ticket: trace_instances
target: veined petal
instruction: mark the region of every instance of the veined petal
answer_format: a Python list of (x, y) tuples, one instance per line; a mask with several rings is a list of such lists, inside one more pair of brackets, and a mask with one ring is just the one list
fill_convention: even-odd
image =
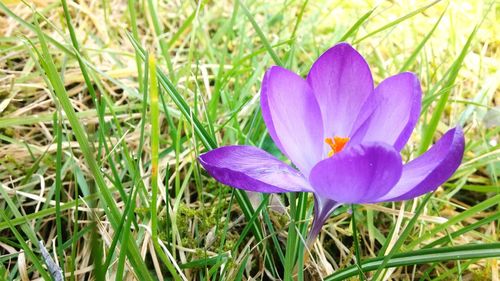
[(307, 178), (311, 168), (321, 159), (323, 151), (323, 127), (320, 109), (311, 89), (304, 79), (292, 72), (278, 66), (274, 66), (266, 72), (265, 76), (262, 83), (261, 98), (262, 114), (270, 135), (283, 153), (288, 156)]
[(396, 150), (400, 151), (404, 146), (408, 140), (418, 120), (421, 108), (421, 98), (422, 94), (419, 80), (414, 73), (406, 72), (385, 79), (375, 90), (373, 95), (371, 95), (363, 108), (363, 113), (360, 117), (373, 110), (369, 116), (358, 128), (354, 128), (355, 131), (351, 139), (351, 144), (367, 142), (383, 142), (394, 146)]
[(463, 156), (465, 143), (463, 133), (460, 126), (450, 130), (433, 146), (425, 153), (419, 157), (404, 165), (402, 175), (399, 181), (391, 191), (375, 202), (408, 200), (434, 190), (448, 179), (456, 170), (459, 166)]
[(331, 48), (319, 57), (313, 65), (307, 77), (307, 81), (312, 88), (321, 110), (323, 122), (325, 137), (338, 136), (347, 137), (351, 132), (355, 120), (367, 98), (373, 91), (373, 79), (368, 65), (361, 55), (347, 43), (340, 43)]
[(252, 146), (224, 146), (200, 155), (199, 160), (200, 162), (210, 175), (220, 182), (233, 187), (250, 191), (272, 193), (310, 191), (308, 183), (302, 175), (297, 171), (263, 150)]
[(369, 202), (386, 194), (398, 181), (401, 175), (402, 167), (401, 155), (392, 147), (383, 143), (369, 143), (348, 147), (339, 153), (318, 163), (312, 170), (309, 180), (314, 191), (318, 195), (335, 201), (341, 203), (362, 203)]

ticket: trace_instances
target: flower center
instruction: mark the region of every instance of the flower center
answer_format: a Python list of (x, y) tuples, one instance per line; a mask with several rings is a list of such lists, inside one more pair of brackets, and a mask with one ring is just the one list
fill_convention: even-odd
[(339, 152), (344, 148), (349, 139), (348, 137), (343, 137), (335, 136), (332, 138), (327, 138), (325, 139), (325, 143), (326, 143), (331, 147), (331, 151), (328, 153), (328, 157), (330, 157)]

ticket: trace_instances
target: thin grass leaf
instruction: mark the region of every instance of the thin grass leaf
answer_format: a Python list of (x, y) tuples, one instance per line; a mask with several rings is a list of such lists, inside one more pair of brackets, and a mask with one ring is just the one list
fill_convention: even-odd
[[(11, 224), (9, 219), (5, 214), (4, 210), (0, 210), (0, 215), (3, 221), (5, 221), (13, 233), (20, 244), (24, 252), (28, 256), (40, 275), (46, 280), (50, 280), (51, 279), (40, 261), (25, 241), (21, 234), (19, 233), (15, 227)], [(0, 190), (4, 190), (2, 189), (0, 188)]]
[(395, 26), (404, 21), (416, 15), (421, 13), (441, 1), (442, 0), (437, 0), (427, 5), (417, 9), (409, 13), (404, 16), (397, 19), (373, 31), (368, 33), (368, 34), (354, 41), (353, 44), (357, 44), (366, 39), (380, 32)]
[(284, 276), (284, 281), (289, 281), (293, 280), (294, 269), (295, 265), (295, 259), (297, 251), (297, 247), (298, 241), (297, 241), (296, 218), (295, 220), (297, 205), (296, 194), (297, 193), (293, 192), (289, 194), (290, 210), (290, 220), (288, 230), (286, 249), (285, 253)]
[(447, 10), (447, 6), (443, 11), (441, 15), (434, 25), (432, 29), (431, 29), (417, 46), (411, 54), (405, 61), (403, 65), (400, 69), (399, 72), (403, 72), (408, 70), (411, 65), (413, 64), (417, 57), (417, 56), (431, 37), (436, 29), (439, 25), (441, 21)]
[(151, 238), (156, 252), (175, 280), (182, 280), (180, 276), (167, 256), (163, 252), (158, 242), (158, 223), (157, 214), (158, 188), (159, 142), (160, 133), (159, 124), (160, 119), (159, 110), (158, 85), (156, 70), (156, 62), (154, 56), (150, 54), (148, 59), (149, 67), (149, 73), (150, 81), (149, 85), (150, 101), (150, 111), (151, 133), (151, 198), (150, 214), (151, 218), (151, 232), (152, 230)]
[(353, 237), (355, 253), (356, 260), (355, 262), (357, 269), (358, 267), (358, 272), (360, 280), (365, 280), (365, 275), (364, 277), (363, 271), (360, 265), (362, 264), (361, 256), (360, 251), (359, 239), (357, 230), (357, 226), (355, 216), (356, 218), (355, 211), (356, 213), (355, 205), (351, 203), (352, 214), (351, 214)]
[(376, 7), (367, 12), (354, 23), (344, 34), (339, 40), (339, 42), (341, 42), (346, 41), (349, 37), (354, 36), (359, 29), (369, 18), (374, 11), (375, 11)]
[(308, 198), (308, 193), (302, 192), (303, 193), (298, 193), (298, 197), (296, 214), (296, 218), (297, 225), (296, 230), (297, 234), (296, 245), (296, 260), (297, 268), (298, 280), (304, 280), (304, 258), (306, 251), (307, 243), (305, 238), (307, 234), (308, 220), (307, 221), (308, 210), (307, 206)]
[[(23, 216), (11, 219), (9, 223), (14, 226), (22, 225), (25, 221), (25, 219), (29, 221), (41, 219), (54, 214), (55, 212), (55, 207), (51, 207), (53, 208), (48, 208), (40, 211), (36, 213), (27, 214)], [(61, 204), (61, 211), (69, 210), (73, 208), (77, 208), (78, 199), (72, 201)], [(82, 200), (88, 201), (97, 199), (99, 194), (95, 193), (88, 196), (82, 198)], [(4, 221), (0, 221), (0, 230), (8, 229), (9, 225)], [(0, 190), (6, 189), (6, 187), (0, 184)]]
[[(71, 275), (70, 276), (70, 280), (72, 281), (76, 280), (75, 273), (77, 267), (76, 264), (77, 247), (77, 243), (80, 238), (78, 235), (73, 235), (76, 233), (80, 233), (78, 223), (79, 211), (77, 207), (74, 212), (74, 216), (73, 217), (74, 221), (73, 226), (73, 234), (71, 240), (71, 253), (70, 257), (71, 259), (69, 264), (70, 266)], [(79, 189), (77, 185), (75, 185), (75, 205), (78, 206), (79, 202)], [(77, 182), (76, 179), (75, 182)]]
[(468, 38), (460, 54), (451, 66), (448, 78), (442, 87), (444, 89), (441, 94), (433, 113), (431, 119), (425, 128), (422, 133), (422, 139), (418, 153), (421, 154), (427, 150), (431, 143), (439, 122), (441, 120), (445, 107), (447, 103), (453, 86), (457, 77), (463, 61), (468, 52), (469, 48), (474, 37), (478, 29), (478, 26), (476, 26), (471, 33)]
[(496, 213), (486, 217), (470, 225), (464, 227), (460, 229), (434, 241), (424, 246), (423, 249), (429, 248), (433, 248), (440, 245), (448, 243), (451, 243), (453, 238), (459, 237), (464, 234), (465, 234), (470, 231), (472, 231), (480, 227), (490, 223), (496, 220), (500, 219), (500, 212), (496, 212)]
[(406, 246), (405, 248), (412, 249), (423, 242), (429, 239), (438, 233), (445, 230), (451, 226), (461, 222), (471, 217), (484, 210), (493, 206), (497, 205), (500, 200), (500, 193), (490, 198), (473, 206), (466, 210), (448, 219), (448, 221), (444, 223), (438, 225), (429, 231), (417, 238)]
[(422, 200), (420, 204), (414, 214), (411, 220), (410, 220), (394, 245), (390, 250), (384, 257), (380, 266), (377, 271), (373, 276), (372, 280), (377, 280), (381, 273), (383, 269), (385, 269), (392, 256), (396, 254), (399, 250), (409, 235), (413, 227), (417, 221), (419, 216), (422, 212), (427, 203), (433, 194), (434, 193), (428, 193)]
[[(83, 155), (93, 175), (100, 192), (98, 193), (101, 197), (104, 203), (104, 209), (108, 216), (113, 227), (117, 227), (117, 224), (121, 216), (110, 191), (106, 184), (100, 169), (93, 155), (92, 150), (87, 138), (86, 134), (77, 117), (66, 92), (63, 84), (55, 66), (42, 33), (37, 25), (37, 34), (41, 44), (42, 50), (40, 62), (50, 82), (55, 94), (71, 125), (75, 136), (79, 144)], [(129, 257), (137, 274), (146, 280), (151, 280), (151, 276), (148, 271), (145, 265), (141, 259), (137, 247), (133, 241), (129, 240), (125, 249), (129, 253)]]
[(164, 38), (160, 37), (163, 33), (163, 26), (160, 22), (159, 17), (158, 19), (157, 9), (154, 4), (152, 0), (147, 0), (147, 4), (150, 15), (152, 22), (154, 31), (160, 47), (162, 55), (166, 62), (170, 77), (174, 81), (176, 80), (173, 65), (170, 59), (169, 50), (169, 45), (165, 42)]
[[(384, 264), (384, 258), (377, 258), (365, 260), (361, 266), (362, 270), (365, 272), (373, 271), (382, 267), (386, 268), (438, 262), (456, 260), (480, 259), (496, 257), (500, 257), (500, 243), (490, 243), (488, 244), (472, 244), (452, 247), (448, 247), (433, 249), (425, 249), (414, 251), (410, 253), (403, 253), (397, 254), (390, 258), (388, 262)], [(356, 266), (350, 266), (346, 268), (338, 271), (324, 279), (326, 281), (330, 281), (345, 280), (345, 279), (356, 275), (358, 270)]]
[[(217, 147), (214, 137), (207, 132), (197, 117), (193, 115), (192, 111), (183, 97), (181, 96), (172, 83), (162, 71), (157, 68), (158, 81), (160, 85), (174, 102), (185, 117), (191, 124), (195, 132), (198, 139), (202, 142), (206, 149), (211, 150)], [(253, 208), (245, 192), (240, 189), (235, 190), (236, 198), (241, 209), (247, 220), (251, 220), (254, 213)], [(250, 223), (254, 235), (259, 242), (262, 241), (264, 236), (259, 224), (255, 223)], [(129, 35), (129, 39), (136, 50), (137, 50), (143, 61), (145, 58), (145, 53), (143, 49), (134, 38)], [(266, 255), (266, 263), (271, 264), (270, 255)], [(269, 250), (265, 249), (266, 253)]]
[[(135, 7), (136, 5), (136, 1), (134, 0), (128, 0), (127, 3), (130, 21), (130, 26), (132, 30), (132, 36), (138, 41), (140, 41), (139, 36), (137, 20), (137, 15)], [(139, 91), (140, 93), (142, 91), (144, 86), (143, 81), (141, 78), (143, 77), (143, 73), (142, 64), (140, 59), (136, 54), (135, 58), (137, 70), (138, 77)]]
[(262, 43), (273, 60), (278, 66), (283, 66), (283, 63), (276, 53), (274, 51), (266, 37), (250, 12), (246, 6), (239, 0), (237, 0), (238, 5), (241, 7), (244, 14), (250, 22), (255, 30), (260, 39), (261, 39)]
[[(62, 221), (61, 223), (62, 214), (60, 209), (62, 188), (62, 179), (61, 175), (62, 167), (62, 128), (59, 121), (58, 114), (57, 111), (54, 115), (54, 127), (56, 130), (57, 145), (56, 160), (56, 180), (55, 199), (56, 203), (55, 208), (56, 221), (57, 241), (57, 253), (59, 260), (59, 264), (64, 265), (65, 263), (63, 247), (63, 243), (62, 236), (63, 236), (62, 229)], [(61, 267), (64, 276), (64, 266)]]
[[(24, 233), (29, 239), (32, 245), (38, 245), (38, 241), (37, 236), (33, 229), (29, 226), (27, 216), (23, 216), (19, 210), (18, 210), (14, 201), (10, 198), (4, 185), (0, 183), (0, 194), (3, 200), (7, 203), (8, 209), (14, 216), (14, 218), (19, 220), (23, 223), (20, 223), (22, 229)], [(4, 219), (3, 222), (7, 227), (11, 228), (16, 226), (11, 222), (15, 219)], [(3, 214), (6, 216), (4, 212)]]

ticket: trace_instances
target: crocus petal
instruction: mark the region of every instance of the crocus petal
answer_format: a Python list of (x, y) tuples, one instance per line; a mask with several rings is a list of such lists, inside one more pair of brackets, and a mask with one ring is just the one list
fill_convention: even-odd
[(258, 148), (250, 146), (224, 146), (200, 155), (199, 160), (200, 162), (210, 175), (220, 182), (233, 187), (250, 191), (270, 193), (310, 191), (308, 183), (299, 172), (279, 160), (270, 154)]
[(323, 151), (323, 128), (319, 106), (313, 94), (311, 89), (304, 79), (292, 72), (278, 66), (274, 66), (266, 72), (265, 76), (262, 83), (261, 98), (262, 114), (270, 135), (280, 149), (300, 170), (307, 177), (311, 168), (321, 159)]
[(421, 156), (404, 165), (401, 178), (392, 190), (384, 196), (377, 200), (377, 202), (388, 201), (408, 200), (434, 190), (448, 179), (456, 170), (459, 166), (463, 156), (465, 143), (463, 133), (460, 127), (457, 127), (448, 131), (434, 146)]
[(318, 102), (322, 113), (325, 137), (339, 136), (348, 137), (356, 118), (367, 98), (373, 91), (373, 79), (368, 65), (361, 55), (347, 43), (340, 43), (331, 48), (319, 57), (313, 65), (307, 77), (307, 81), (311, 86)]
[(309, 179), (315, 193), (321, 196), (335, 201), (341, 203), (362, 203), (371, 201), (384, 195), (397, 183), (401, 175), (402, 167), (402, 163), (401, 156), (393, 147), (383, 143), (369, 143), (349, 147), (337, 154), (320, 162), (313, 168)]
[(369, 116), (360, 127), (353, 130), (356, 130), (351, 139), (351, 144), (366, 142), (383, 142), (394, 146), (396, 150), (400, 151), (404, 146), (408, 140), (418, 120), (421, 107), (421, 98), (422, 94), (419, 80), (414, 73), (406, 72), (385, 79), (375, 90), (373, 95), (370, 96), (363, 109), (363, 113), (357, 118), (361, 118), (373, 109)]

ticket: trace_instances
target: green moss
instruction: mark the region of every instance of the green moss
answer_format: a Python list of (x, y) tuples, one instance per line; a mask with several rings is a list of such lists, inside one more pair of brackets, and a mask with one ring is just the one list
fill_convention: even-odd
[(5, 135), (10, 137), (14, 136), (14, 134), (15, 130), (13, 128), (9, 127), (8, 127), (4, 129), (4, 133)]
[(136, 208), (135, 208), (134, 212), (137, 214), (145, 215), (149, 213), (150, 211), (150, 209), (146, 207), (138, 207)]
[(472, 276), (471, 280), (490, 280), (490, 279), (492, 276), (491, 266), (489, 263), (487, 267), (470, 270)]

